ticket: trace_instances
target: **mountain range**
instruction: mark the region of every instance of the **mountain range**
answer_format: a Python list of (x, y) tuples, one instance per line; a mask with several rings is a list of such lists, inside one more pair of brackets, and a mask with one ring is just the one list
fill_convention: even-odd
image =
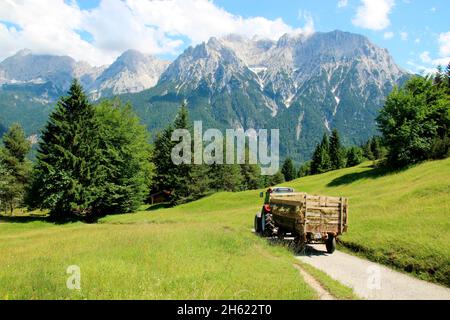
[(323, 134), (335, 128), (339, 129), (346, 144), (360, 143), (377, 132), (375, 118), (387, 94), (397, 85), (401, 85), (410, 75), (397, 66), (387, 50), (377, 46), (364, 36), (340, 31), (323, 33), (317, 32), (308, 36), (300, 34), (286, 34), (276, 41), (255, 37), (250, 39), (239, 35), (230, 35), (220, 38), (211, 38), (206, 42), (188, 48), (173, 61), (169, 62), (131, 50), (124, 52), (111, 66), (93, 67), (84, 62), (78, 62), (71, 58), (47, 55), (36, 55), (25, 49), (0, 63), (0, 123), (7, 127), (12, 121), (20, 121), (30, 135), (38, 132), (55, 103), (56, 99), (66, 91), (72, 78), (79, 78), (92, 100), (115, 96), (131, 103), (142, 120), (153, 133), (172, 120), (182, 101), (187, 100), (192, 120), (203, 120), (204, 126), (222, 129), (231, 128), (280, 128), (281, 152), (282, 157), (290, 156), (299, 162), (307, 160)]

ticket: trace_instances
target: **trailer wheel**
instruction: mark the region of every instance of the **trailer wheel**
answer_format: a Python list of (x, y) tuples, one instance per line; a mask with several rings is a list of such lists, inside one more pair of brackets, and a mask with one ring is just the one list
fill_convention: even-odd
[(336, 248), (336, 239), (333, 235), (329, 235), (328, 240), (327, 238), (326, 245), (327, 253), (331, 254), (334, 253), (334, 252)]
[(260, 234), (262, 230), (261, 229), (261, 221), (262, 219), (256, 215), (255, 216), (254, 223), (254, 227), (255, 233)]

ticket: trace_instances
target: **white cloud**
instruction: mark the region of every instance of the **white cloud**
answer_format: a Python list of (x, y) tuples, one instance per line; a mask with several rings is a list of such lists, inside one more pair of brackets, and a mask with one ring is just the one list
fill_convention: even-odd
[(419, 57), (421, 61), (425, 66), (417, 64), (413, 61), (409, 61), (408, 64), (414, 68), (415, 72), (428, 74), (436, 72), (436, 67), (440, 65), (446, 67), (450, 62), (450, 31), (439, 34), (437, 40), (439, 44), (439, 50), (438, 57), (433, 57), (429, 51), (425, 51), (420, 54)]
[(450, 31), (448, 31), (448, 32), (440, 34), (438, 39), (440, 47), (439, 50), (439, 54), (442, 56), (449, 56), (450, 54)]
[[(96, 65), (110, 63), (121, 53), (128, 49), (134, 49), (153, 54), (179, 53), (184, 44), (197, 44), (208, 39), (212, 36), (220, 36), (231, 33), (237, 33), (250, 37), (255, 35), (275, 39), (286, 33), (314, 33), (314, 22), (310, 14), (303, 12), (304, 28), (294, 28), (288, 25), (280, 18), (272, 20), (261, 17), (244, 18), (230, 13), (215, 5), (212, 1), (200, 0), (147, 1), (137, 0), (102, 0), (99, 6), (91, 10), (80, 10), (75, 1), (53, 0), (27, 1), (15, 0), (1, 0), (0, 5), (0, 20), (14, 23), (21, 28), (7, 27), (0, 22), (0, 60), (13, 54), (23, 48), (28, 48), (37, 53), (45, 53), (69, 55), (78, 60), (84, 60)], [(92, 37), (92, 41), (85, 41), (77, 31), (88, 32)]]
[(438, 58), (433, 60), (432, 63), (435, 66), (447, 66), (450, 62), (450, 56), (446, 56), (448, 57), (444, 57)]
[(406, 32), (400, 32), (400, 37), (402, 41), (407, 41), (409, 36), (410, 35)]
[(386, 39), (392, 39), (394, 37), (394, 33), (390, 31), (389, 32), (385, 32), (383, 36), (385, 40)]
[(394, 5), (394, 0), (361, 0), (362, 2), (358, 8), (355, 16), (352, 20), (352, 23), (356, 26), (363, 28), (377, 31), (385, 29), (390, 25), (390, 21), (389, 16)]
[(310, 12), (308, 11), (304, 11), (300, 10), (298, 16), (299, 20), (305, 22), (303, 28), (297, 30), (296, 32), (300, 32), (306, 35), (309, 35), (315, 32), (314, 20)]
[(422, 62), (426, 63), (430, 63), (432, 60), (430, 56), (430, 52), (426, 51), (421, 54), (420, 53), (420, 58)]
[(338, 3), (338, 8), (340, 8), (347, 7), (348, 5), (348, 0), (339, 0)]
[(413, 61), (409, 60), (407, 63), (408, 65), (412, 67), (413, 68), (408, 71), (411, 73), (415, 73), (423, 75), (427, 75), (435, 73), (435, 68), (433, 68), (421, 65), (418, 64)]

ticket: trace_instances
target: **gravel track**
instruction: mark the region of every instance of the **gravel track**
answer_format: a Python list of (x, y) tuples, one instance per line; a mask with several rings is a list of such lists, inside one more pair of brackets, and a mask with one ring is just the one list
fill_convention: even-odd
[(297, 256), (300, 261), (307, 263), (316, 268), (328, 274), (332, 278), (353, 289), (356, 295), (364, 299), (375, 300), (450, 300), (450, 289), (412, 277), (406, 274), (391, 269), (387, 267), (352, 255), (337, 251), (330, 255), (326, 253), (324, 245), (310, 245), (304, 254)]

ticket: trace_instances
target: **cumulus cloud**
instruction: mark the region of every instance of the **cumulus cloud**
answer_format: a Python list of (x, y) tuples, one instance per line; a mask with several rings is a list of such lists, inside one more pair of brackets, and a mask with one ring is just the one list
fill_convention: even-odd
[(439, 50), (440, 55), (443, 56), (450, 56), (450, 31), (448, 31), (448, 32), (440, 34), (438, 39), (440, 47)]
[(400, 32), (400, 37), (402, 41), (407, 41), (409, 36), (410, 35), (406, 32)]
[(197, 44), (207, 40), (212, 36), (221, 36), (231, 33), (236, 33), (250, 37), (257, 35), (275, 40), (285, 33), (314, 33), (314, 20), (305, 12), (302, 17), (306, 25), (301, 28), (294, 28), (288, 25), (280, 18), (271, 20), (263, 17), (255, 17), (245, 18), (229, 13), (208, 0), (182, 0), (160, 1), (125, 0), (101, 0), (99, 7), (82, 11), (74, 0), (44, 0), (36, 1), (2, 0), (0, 4), (0, 21), (9, 22), (5, 24), (0, 23), (0, 60), (13, 54), (23, 48), (28, 48), (37, 53), (47, 53), (63, 55), (69, 55), (78, 60), (84, 60), (94, 65), (110, 64), (119, 54), (128, 49), (134, 49), (153, 54), (177, 54), (188, 44)]
[(348, 5), (348, 0), (339, 0), (338, 3), (338, 8), (340, 8), (347, 7)]
[(394, 33), (391, 31), (387, 32), (385, 32), (383, 36), (385, 40), (386, 39), (392, 39), (394, 37)]
[(361, 5), (357, 9), (356, 16), (352, 19), (352, 23), (356, 26), (363, 28), (377, 31), (385, 29), (390, 25), (390, 21), (389, 16), (394, 5), (394, 0), (361, 0)]
[(430, 56), (430, 52), (426, 51), (422, 53), (421, 52), (420, 57), (421, 61), (425, 63), (430, 63), (432, 60)]
[(447, 66), (450, 62), (450, 31), (444, 33), (440, 33), (438, 38), (439, 50), (439, 57), (435, 58), (430, 62), (435, 66), (441, 65), (442, 66)]
[(437, 56), (432, 57), (432, 54), (428, 51), (422, 52), (419, 56), (421, 63), (425, 64), (424, 66), (418, 64), (413, 61), (409, 61), (408, 64), (414, 68), (417, 72), (427, 74), (434, 73), (437, 66), (447, 66), (450, 62), (450, 31), (443, 33), (439, 34), (437, 41), (439, 45), (439, 51)]

